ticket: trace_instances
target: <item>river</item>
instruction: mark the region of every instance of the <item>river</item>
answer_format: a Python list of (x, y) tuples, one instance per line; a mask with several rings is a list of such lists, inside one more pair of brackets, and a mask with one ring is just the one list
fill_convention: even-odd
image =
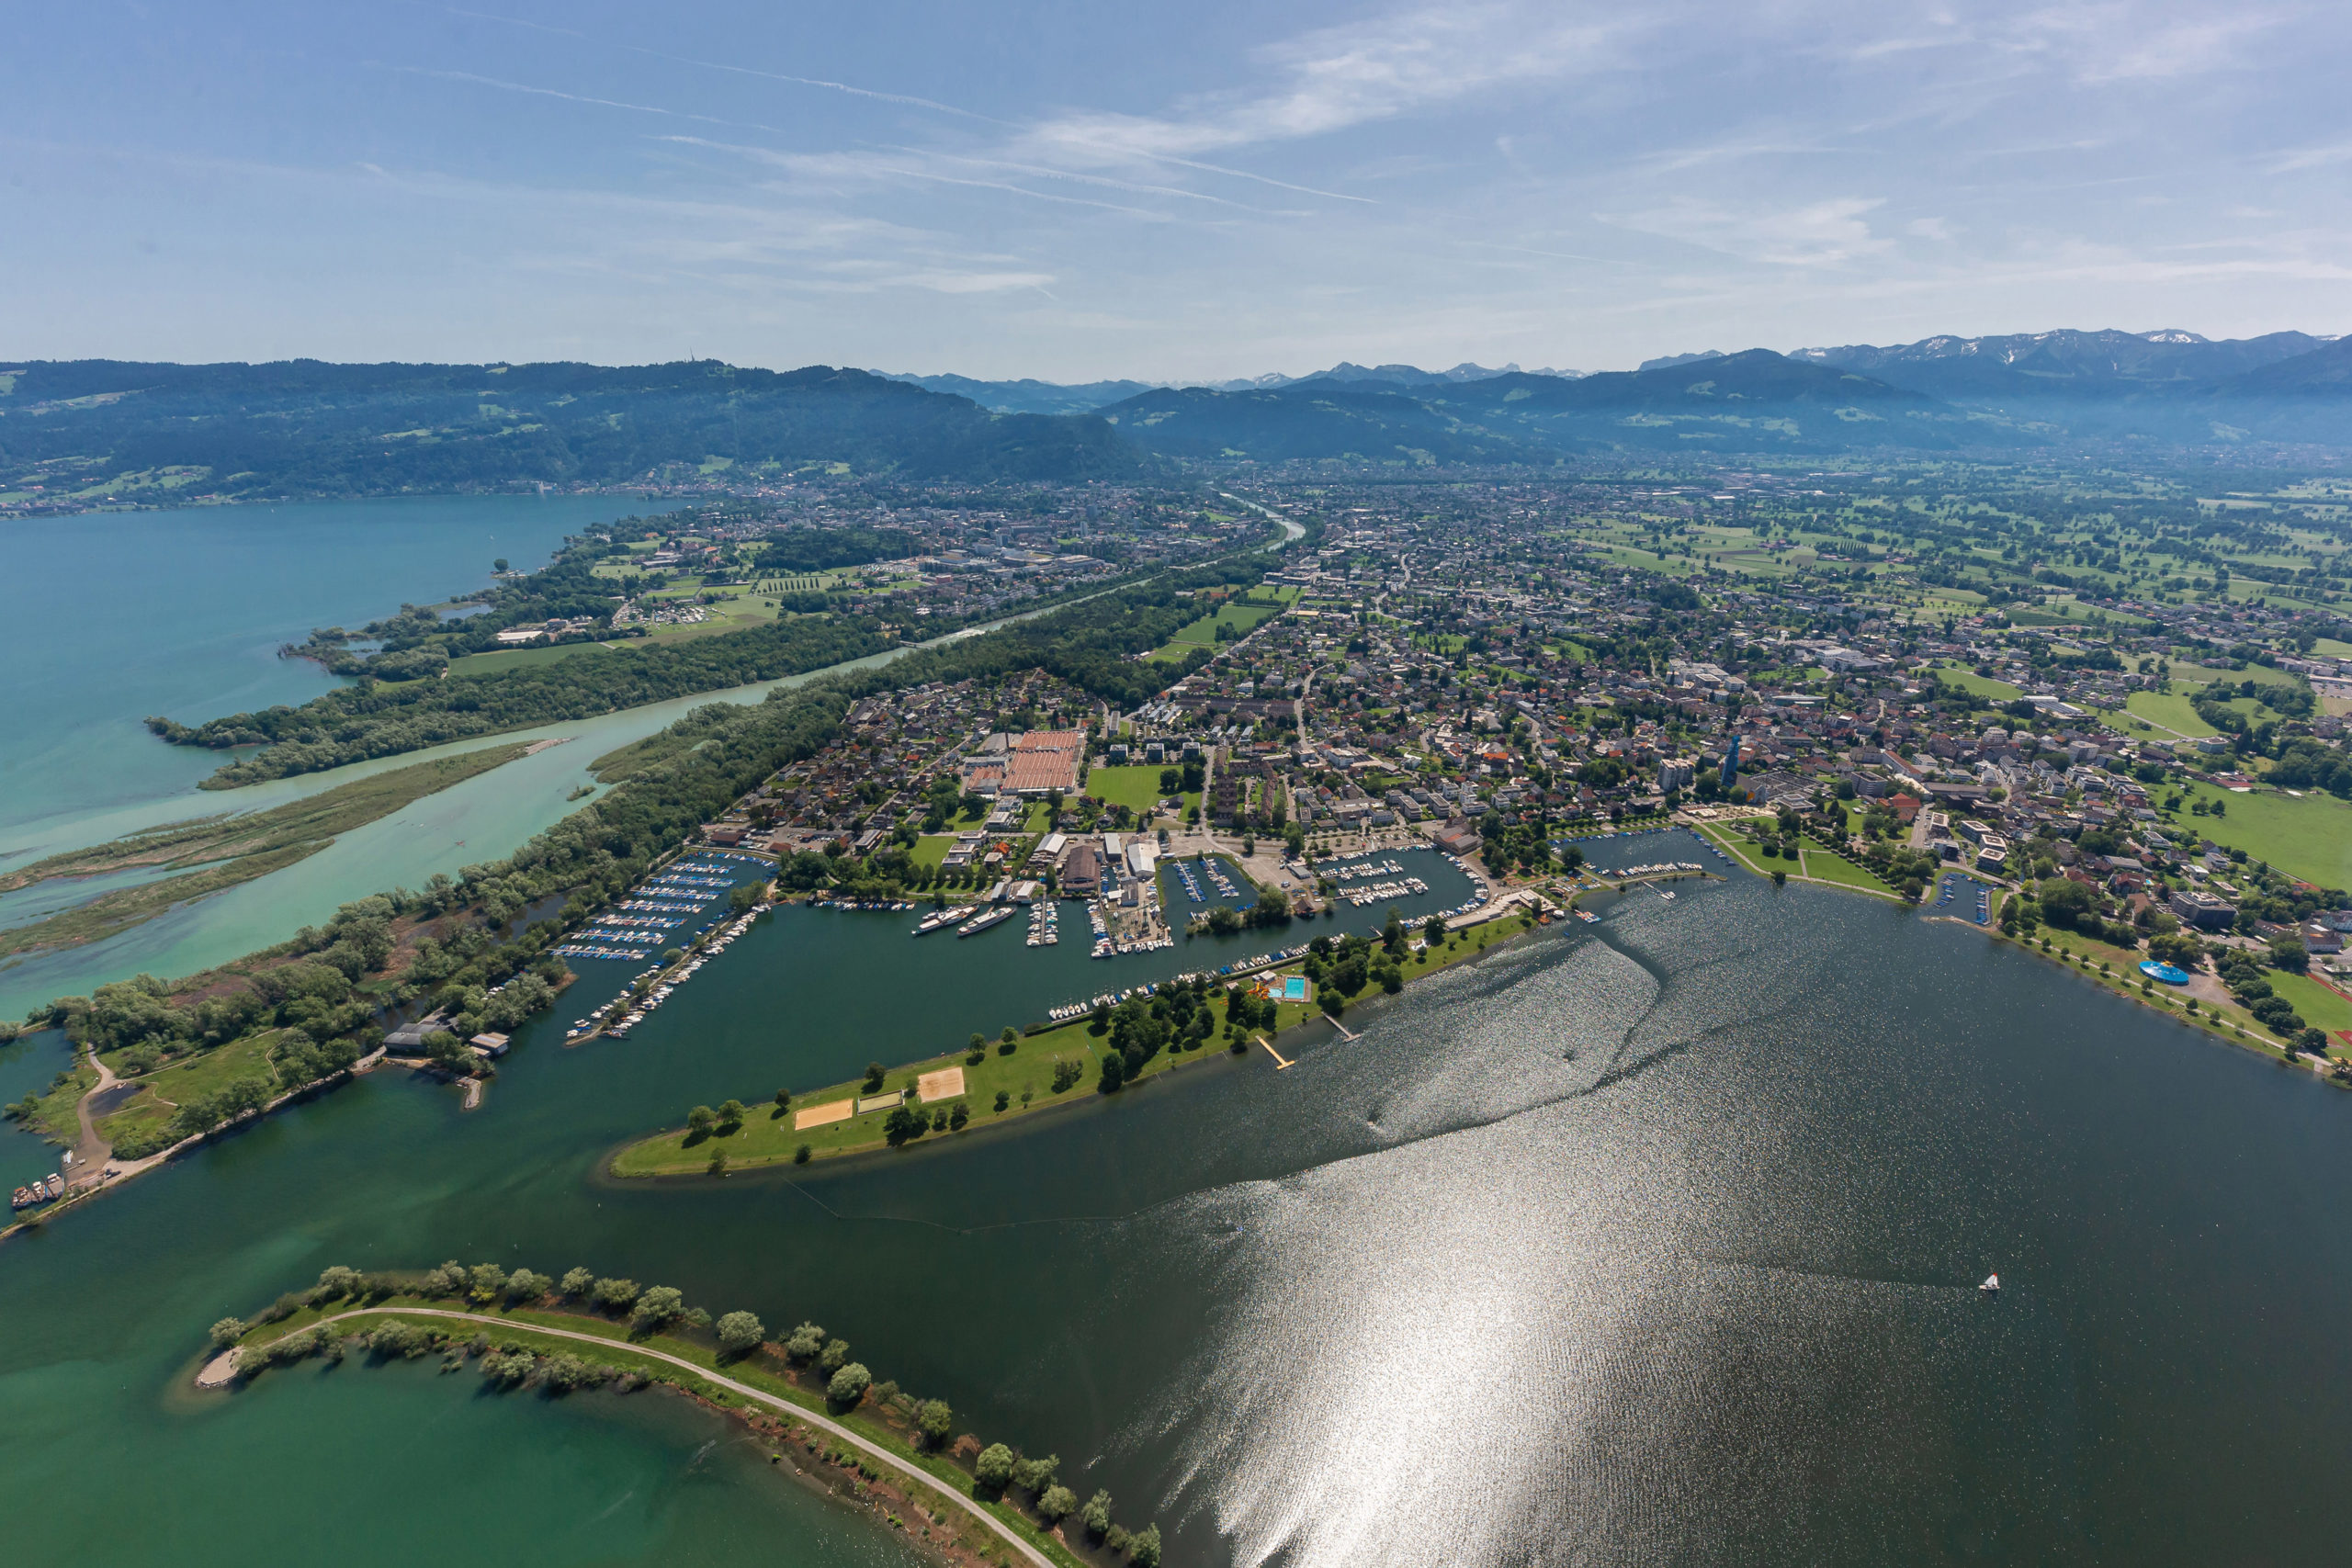
[[(335, 682), (315, 663), (277, 658), (276, 649), (321, 625), (362, 625), (409, 602), (434, 603), (483, 587), (498, 557), (520, 570), (540, 566), (569, 531), (632, 512), (626, 497), (481, 496), (189, 509), (31, 520), (0, 528), (0, 577), (19, 586), (17, 613), (0, 622), (0, 659), (25, 674), (5, 699), (11, 744), (0, 759), (0, 867), (189, 817), (266, 808), (371, 773), (514, 739), (565, 741), (435, 794), (339, 837), (332, 846), (284, 870), (169, 912), (105, 942), (0, 963), (0, 1018), (140, 973), (186, 976), (277, 942), (355, 897), (503, 857), (571, 810), (595, 759), (714, 701), (748, 703), (827, 670), (219, 792), (197, 788), (224, 754), (162, 743), (140, 721), (157, 710), (184, 721), (309, 699)], [(0, 926), (24, 923), (152, 872), (0, 894)], [(829, 668), (863, 669), (898, 657), (891, 651)]]
[[(668, 1184), (615, 1184), (596, 1173), (616, 1142), (695, 1102), (822, 1083), (1028, 1016), (1083, 990), (1202, 963), (1203, 946), (1105, 964), (1022, 947), (1014, 927), (962, 942), (906, 940), (906, 919), (794, 909), (771, 916), (626, 1041), (560, 1049), (571, 1005), (527, 1028), (480, 1111), (444, 1089), (380, 1075), (280, 1115), (0, 1251), (0, 1514), (28, 1560), (272, 1562), (324, 1554), (364, 1565), (545, 1556), (614, 1563), (695, 1562), (752, 1548), (802, 1564), (899, 1561), (892, 1537), (768, 1472), (752, 1445), (673, 1400), (484, 1396), (472, 1375), (311, 1366), (218, 1399), (186, 1392), (207, 1324), (308, 1281), (326, 1263), (403, 1267), (458, 1258), (625, 1272), (781, 1327), (814, 1316), (883, 1376), (954, 1404), (959, 1427), (1063, 1455), (1065, 1479), (1167, 1530), (1173, 1564), (2328, 1561), (2352, 1515), (2333, 1480), (2352, 1438), (2340, 1325), (2352, 1306), (2352, 1252), (2335, 1208), (2352, 1176), (2344, 1095), (2127, 1004), (1977, 932), (1863, 898), (1741, 875), (1619, 900), (1600, 926), (1548, 931), (1351, 1017), (1361, 1040), (1302, 1034), (1290, 1069), (1227, 1056), (1012, 1130), (836, 1165)], [(1603, 864), (1670, 858), (1671, 839), (1589, 843)], [(0, 1052), (0, 1075), (40, 1070), (46, 1038)]]

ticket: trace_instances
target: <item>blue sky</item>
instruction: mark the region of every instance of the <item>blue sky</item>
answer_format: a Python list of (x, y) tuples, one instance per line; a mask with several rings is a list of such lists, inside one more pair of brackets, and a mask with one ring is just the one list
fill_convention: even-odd
[(0, 53), (0, 355), (21, 357), (663, 360), (695, 354), (779, 367), (819, 362), (982, 376), (1211, 378), (1386, 361), (1621, 368), (1657, 354), (2088, 326), (2181, 327), (2216, 336), (2352, 330), (2352, 26), (2342, 5), (1492, 4), (1440, 5), (675, 4), (17, 4)]

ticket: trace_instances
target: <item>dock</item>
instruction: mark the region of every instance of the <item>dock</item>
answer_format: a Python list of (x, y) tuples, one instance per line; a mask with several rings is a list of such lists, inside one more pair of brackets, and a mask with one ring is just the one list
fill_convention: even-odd
[(1285, 1069), (1293, 1064), (1290, 1060), (1283, 1059), (1275, 1049), (1270, 1037), (1261, 1033), (1258, 1039), (1276, 1063), (1277, 1070)]

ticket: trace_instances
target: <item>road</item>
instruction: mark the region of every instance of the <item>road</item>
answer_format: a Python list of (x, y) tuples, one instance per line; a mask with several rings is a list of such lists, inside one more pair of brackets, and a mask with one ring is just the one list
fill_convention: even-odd
[[(635, 1344), (623, 1345), (631, 1353), (672, 1364), (703, 1380), (835, 1437), (967, 1512), (1037, 1568), (1056, 1568), (1051, 1560), (973, 1499), (949, 1488), (941, 1479), (885, 1450), (837, 1422), (677, 1356)], [(422, 1316), (462, 1322), (514, 1332), (522, 1331), (611, 1348), (621, 1343), (606, 1337), (552, 1327), (491, 1315), (440, 1309), (408, 1307), (379, 1307), (345, 1312), (322, 1320), (316, 1326), (365, 1316)]]

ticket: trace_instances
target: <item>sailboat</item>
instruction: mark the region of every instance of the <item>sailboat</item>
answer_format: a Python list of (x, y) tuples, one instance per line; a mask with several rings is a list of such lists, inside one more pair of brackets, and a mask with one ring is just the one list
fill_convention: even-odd
[(1989, 1275), (1980, 1286), (1980, 1292), (1986, 1294), (1997, 1294), (2001, 1288), (1997, 1273)]

